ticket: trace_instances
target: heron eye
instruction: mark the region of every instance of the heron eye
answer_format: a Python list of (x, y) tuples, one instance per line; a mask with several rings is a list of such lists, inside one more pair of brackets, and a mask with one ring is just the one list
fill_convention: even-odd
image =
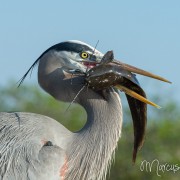
[(90, 56), (89, 55), (87, 52), (81, 52), (80, 55), (81, 58), (86, 59)]

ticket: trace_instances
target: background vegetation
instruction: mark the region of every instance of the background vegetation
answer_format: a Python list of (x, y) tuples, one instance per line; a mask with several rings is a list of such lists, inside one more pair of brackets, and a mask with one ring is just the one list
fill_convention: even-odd
[[(166, 172), (158, 171), (161, 177), (157, 176), (156, 167), (154, 164), (151, 172), (141, 171), (140, 168), (141, 162), (144, 160), (151, 162), (155, 159), (158, 159), (160, 164), (178, 165), (180, 167), (180, 117), (179, 104), (168, 97), (168, 101), (163, 101), (163, 96), (159, 98), (154, 96), (155, 102), (163, 105), (163, 109), (158, 110), (153, 108), (149, 110), (147, 130), (145, 143), (142, 149), (138, 154), (136, 164), (132, 165), (133, 130), (133, 129), (128, 107), (126, 102), (123, 102), (124, 108), (124, 117), (126, 117), (123, 125), (122, 136), (119, 142), (119, 146), (116, 152), (115, 162), (113, 163), (109, 177), (110, 180), (129, 179), (127, 180), (136, 179), (168, 179), (175, 180), (180, 179), (180, 168), (177, 172), (169, 171), (164, 171)], [(34, 85), (27, 85), (23, 84), (20, 88), (16, 88), (17, 86), (14, 82), (10, 82), (11, 85), (0, 88), (0, 111), (24, 111), (37, 113), (49, 116), (57, 120), (69, 129), (73, 131), (80, 129), (86, 121), (86, 114), (83, 108), (74, 104), (66, 111), (69, 104), (60, 102), (58, 102)]]

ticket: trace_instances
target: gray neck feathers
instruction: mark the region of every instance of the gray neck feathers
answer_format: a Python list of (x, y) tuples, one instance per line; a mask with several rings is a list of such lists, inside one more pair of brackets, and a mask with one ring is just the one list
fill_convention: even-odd
[(66, 177), (68, 179), (75, 180), (79, 179), (84, 180), (101, 180), (105, 179), (112, 160), (114, 156), (115, 149), (117, 146), (118, 140), (120, 136), (121, 132), (122, 120), (122, 111), (121, 106), (120, 99), (116, 92), (107, 90), (110, 92), (106, 92), (106, 100), (102, 99), (92, 99), (84, 100), (81, 104), (85, 108), (87, 112), (88, 118), (87, 122), (83, 129), (76, 133), (75, 132), (74, 138), (71, 145), (69, 146), (67, 154), (68, 166), (67, 164), (68, 170)]
[[(121, 133), (122, 119), (122, 109), (119, 96), (112, 88), (110, 88), (102, 92), (104, 95), (100, 95), (90, 89), (85, 88), (80, 94), (77, 98), (76, 102), (82, 105), (86, 110), (88, 119), (86, 124), (83, 129), (78, 132), (74, 134), (72, 141), (69, 145), (67, 149), (67, 170), (65, 179), (72, 180), (104, 180), (106, 176), (110, 164)], [(38, 76), (38, 80), (41, 87), (55, 98), (62, 101), (71, 102), (75, 96), (79, 91), (82, 87), (84, 82), (84, 77), (76, 76), (72, 78), (72, 75), (65, 72), (64, 65), (63, 63), (65, 62), (52, 52), (44, 55), (41, 59), (39, 63)]]

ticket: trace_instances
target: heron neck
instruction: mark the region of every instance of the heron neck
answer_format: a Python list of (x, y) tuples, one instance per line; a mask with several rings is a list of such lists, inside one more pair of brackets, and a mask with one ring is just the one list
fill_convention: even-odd
[(97, 134), (100, 136), (105, 133), (110, 132), (112, 132), (109, 134), (113, 134), (113, 132), (111, 131), (120, 130), (120, 124), (122, 113), (120, 101), (120, 99), (116, 92), (111, 92), (111, 94), (107, 94), (106, 99), (103, 98), (99, 99), (91, 99), (85, 100), (80, 104), (85, 108), (87, 115), (87, 121), (85, 125), (78, 133), (81, 134), (87, 133)]
[[(105, 93), (105, 98), (107, 99), (101, 98), (92, 98), (81, 101), (81, 105), (86, 109), (88, 119), (86, 124), (79, 132), (75, 133), (73, 143), (68, 153), (69, 165), (73, 164), (77, 165), (77, 168), (73, 168), (69, 168), (69, 171), (72, 176), (68, 176), (68, 179), (71, 179), (74, 175), (77, 179), (101, 179), (105, 178), (106, 173), (110, 164), (111, 160), (119, 139), (121, 131), (122, 119), (122, 112), (121, 105), (119, 97), (116, 92), (110, 91)], [(96, 173), (97, 177), (93, 177)], [(74, 173), (73, 169), (75, 169)]]

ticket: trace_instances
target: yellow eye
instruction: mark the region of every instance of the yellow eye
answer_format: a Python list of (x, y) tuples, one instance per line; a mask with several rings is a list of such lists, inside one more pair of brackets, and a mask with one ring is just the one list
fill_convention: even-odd
[(86, 59), (90, 56), (89, 55), (87, 52), (81, 52), (80, 55), (81, 58)]

